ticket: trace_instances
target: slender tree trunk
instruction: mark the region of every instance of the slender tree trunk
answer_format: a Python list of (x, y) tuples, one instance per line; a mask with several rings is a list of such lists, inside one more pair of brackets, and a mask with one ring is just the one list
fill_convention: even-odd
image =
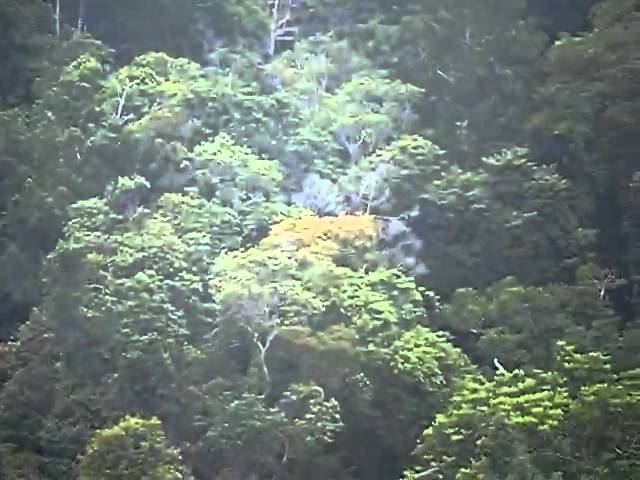
[(86, 8), (86, 4), (85, 0), (79, 0), (77, 30), (80, 33), (86, 32), (85, 13)]
[(61, 6), (60, 4), (61, 0), (56, 0), (55, 7), (55, 12), (54, 16), (55, 20), (55, 27), (56, 37), (59, 37), (60, 33), (60, 12)]

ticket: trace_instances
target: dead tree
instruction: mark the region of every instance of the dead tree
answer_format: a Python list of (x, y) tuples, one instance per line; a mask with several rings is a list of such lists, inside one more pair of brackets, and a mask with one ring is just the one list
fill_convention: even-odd
[(269, 41), (267, 49), (269, 56), (274, 56), (277, 43), (283, 41), (294, 41), (298, 30), (298, 27), (289, 26), (292, 16), (292, 12), (297, 5), (295, 0), (266, 0), (271, 12), (271, 25)]

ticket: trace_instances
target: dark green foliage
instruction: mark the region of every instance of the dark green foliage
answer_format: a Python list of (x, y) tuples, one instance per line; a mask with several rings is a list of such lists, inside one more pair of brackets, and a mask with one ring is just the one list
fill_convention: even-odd
[[(109, 120), (97, 103), (97, 97), (108, 69), (109, 54), (101, 44), (87, 38), (77, 38), (61, 44), (52, 57), (47, 74), (35, 84), (39, 99), (32, 107), (1, 112), (2, 139), (0, 143), (3, 171), (10, 173), (2, 180), (1, 209), (5, 212), (0, 250), (0, 289), (13, 301), (31, 303), (38, 299), (40, 293), (37, 278), (42, 259), (55, 245), (67, 216), (67, 206), (76, 199), (98, 194), (119, 167), (117, 161), (108, 166), (95, 159), (95, 151), (104, 148), (104, 131), (110, 131)], [(22, 271), (20, 282), (11, 272)]]
[[(602, 0), (592, 9), (593, 31), (549, 45), (526, 13), (524, 0), (368, 2), (353, 0), (62, 1), (62, 27), (44, 43), (42, 34), (57, 29), (53, 12), (9, 1), (0, 6), (0, 47), (13, 47), (0, 87), (0, 300), (11, 317), (30, 308), (29, 318), (18, 331), (4, 328), (12, 343), (0, 345), (0, 477), (12, 480), (115, 478), (251, 480), (374, 480), (405, 479), (572, 480), (640, 477), (638, 438), (640, 399), (638, 304), (640, 182), (634, 159), (637, 0)], [(27, 20), (39, 23), (44, 22), (27, 37)]]
[(467, 171), (454, 167), (425, 188), (421, 196), (421, 221), (417, 229), (423, 239), (423, 261), (429, 269), (429, 284), (442, 291), (464, 286), (484, 286), (507, 275), (514, 275), (523, 281), (535, 283), (551, 279), (563, 266), (563, 262), (576, 260), (589, 237), (579, 227), (573, 207), (572, 189), (569, 183), (555, 172), (554, 168), (535, 164), (528, 159), (526, 150), (515, 148), (481, 160), (480, 169)]
[(153, 51), (164, 52), (170, 56), (202, 60), (207, 52), (221, 46), (241, 46), (258, 50), (268, 37), (268, 11), (261, 0), (242, 0), (231, 2), (216, 0), (195, 1), (191, 0), (176, 2), (168, 0), (136, 0), (135, 4), (122, 0), (113, 0), (107, 3), (97, 0), (70, 0), (61, 4), (62, 18), (73, 28), (79, 27), (116, 50), (118, 62), (122, 64), (143, 53)]
[(386, 59), (392, 59), (390, 65), (403, 79), (425, 89), (425, 97), (421, 107), (421, 113), (436, 142), (452, 153), (454, 158), (471, 163), (479, 157), (518, 142), (520, 125), (528, 108), (526, 93), (535, 77), (535, 61), (540, 54), (546, 39), (524, 19), (524, 0), (494, 0), (487, 2), (467, 0), (458, 4), (455, 13), (450, 11), (438, 0), (411, 2), (397, 25), (387, 27), (382, 20), (375, 31), (376, 47), (372, 54), (381, 59), (384, 66)]
[[(209, 167), (226, 166), (225, 188), (239, 187), (263, 194), (264, 202), (250, 209), (244, 208), (205, 182), (209, 198), (200, 197), (195, 191), (189, 194), (167, 194), (160, 199), (152, 212), (144, 202), (151, 186), (143, 178), (121, 179), (109, 188), (104, 199), (86, 200), (73, 205), (65, 241), (60, 243), (50, 258), (44, 273), (46, 297), (41, 307), (42, 315), (35, 313), (20, 334), (21, 356), (9, 384), (3, 391), (3, 405), (10, 409), (23, 408), (25, 399), (11, 393), (26, 388), (22, 383), (39, 372), (54, 381), (52, 391), (33, 392), (35, 404), (30, 407), (45, 423), (18, 426), (18, 439), (4, 438), (13, 444), (47, 435), (47, 423), (67, 421), (67, 415), (80, 413), (74, 403), (87, 403), (109, 416), (123, 414), (132, 410), (174, 419), (182, 404), (188, 385), (206, 381), (196, 362), (206, 359), (208, 335), (213, 329), (214, 303), (207, 286), (207, 258), (212, 258), (224, 247), (237, 246), (246, 227), (248, 233), (278, 213), (281, 207), (265, 200), (276, 192), (279, 179), (277, 165), (258, 159), (221, 137), (219, 141), (211, 144), (207, 155), (200, 155), (202, 169), (195, 173), (207, 177)], [(41, 328), (49, 332), (36, 335), (45, 345), (40, 347), (41, 353), (50, 350), (59, 361), (52, 365), (39, 365), (30, 344), (30, 330)], [(77, 428), (84, 424), (70, 418), (78, 427), (59, 431), (65, 450), (55, 454), (64, 456), (90, 432)], [(78, 391), (78, 396), (66, 396), (67, 389)], [(58, 415), (56, 406), (59, 402), (64, 415)], [(20, 424), (21, 418), (4, 417)]]
[(638, 226), (638, 196), (636, 187), (639, 168), (636, 154), (640, 149), (637, 118), (640, 112), (640, 98), (638, 88), (640, 81), (639, 53), (636, 47), (640, 39), (640, 3), (635, 0), (609, 0), (596, 3), (591, 11), (593, 30), (578, 37), (562, 36), (547, 53), (544, 66), (547, 73), (545, 83), (538, 91), (536, 101), (538, 108), (529, 120), (528, 125), (536, 155), (545, 155), (549, 152), (556, 157), (563, 172), (573, 180), (578, 189), (585, 219), (599, 229), (599, 249), (603, 264), (614, 269), (631, 283), (629, 290), (618, 293), (637, 317), (638, 311), (638, 277), (640, 270), (640, 230)]
[[(200, 477), (204, 466), (241, 475), (304, 469), (342, 427), (339, 403), (327, 395), (340, 397), (347, 384), (361, 373), (371, 372), (374, 389), (370, 405), (376, 432), (392, 432), (396, 439), (391, 467), (399, 471), (398, 459), (406, 457), (419, 430), (449, 396), (457, 370), (466, 366), (464, 355), (449, 358), (447, 343), (423, 328), (415, 333), (425, 340), (415, 345), (400, 334), (425, 320), (420, 294), (414, 283), (399, 270), (375, 265), (377, 228), (373, 216), (315, 217), (277, 203), (278, 185), (282, 178), (277, 164), (256, 157), (221, 134), (214, 142), (200, 145), (193, 150), (196, 184), (181, 193), (166, 193), (156, 200), (149, 200), (150, 184), (143, 177), (121, 178), (107, 189), (104, 197), (73, 203), (65, 237), (49, 257), (44, 272), (46, 294), (39, 309), (21, 330), (9, 381), (0, 396), (6, 416), (0, 416), (2, 442), (17, 450), (45, 449), (40, 468), (49, 472), (58, 464), (67, 470), (95, 428), (131, 412), (161, 417), (172, 440), (185, 447), (186, 464)], [(347, 348), (361, 350), (354, 370), (336, 380), (309, 370), (297, 377), (277, 371), (281, 328), (298, 325), (317, 331), (330, 352), (345, 341), (322, 333), (331, 325), (354, 329)], [(421, 389), (433, 399), (426, 404), (413, 401), (401, 428), (389, 423), (386, 398), (400, 389)], [(238, 251), (245, 236), (250, 247), (253, 229), (272, 223), (286, 215), (291, 217), (271, 228), (271, 233), (257, 245)], [(32, 390), (31, 380), (47, 377), (49, 389)], [(415, 349), (424, 360), (407, 363), (403, 352)], [(41, 365), (40, 354), (50, 351), (55, 363)], [(44, 443), (48, 437), (65, 448), (52, 449)], [(351, 422), (357, 424), (365, 419), (355, 410)], [(14, 414), (29, 410), (38, 416)], [(318, 386), (304, 387), (291, 387), (291, 383)], [(291, 464), (282, 459), (295, 453)], [(298, 404), (293, 413), (288, 411), (293, 402)], [(66, 426), (53, 432), (52, 425)], [(404, 436), (409, 425), (414, 433)]]
[(602, 0), (564, 0), (560, 3), (553, 0), (527, 0), (527, 6), (530, 14), (542, 28), (554, 38), (559, 34), (566, 33), (579, 33), (587, 30), (590, 25), (589, 20), (589, 11), (593, 5)]
[(351, 0), (346, 2), (326, 1), (309, 1), (309, 9), (300, 8), (300, 27), (309, 31), (335, 32), (341, 38), (348, 38), (357, 51), (362, 52), (378, 66), (392, 71), (399, 78), (425, 90), (417, 109), (421, 116), (424, 131), (439, 145), (448, 150), (455, 161), (472, 164), (483, 155), (491, 154), (507, 146), (519, 143), (523, 136), (520, 126), (525, 120), (529, 109), (528, 94), (538, 74), (536, 61), (542, 53), (547, 37), (535, 28), (535, 24), (526, 18), (525, 0), (494, 0), (482, 2), (466, 0), (457, 3), (454, 10), (441, 0), (390, 2), (367, 2)]
[(548, 145), (552, 136), (563, 142), (567, 147), (566, 168), (574, 173), (591, 177), (598, 191), (589, 193), (603, 193), (612, 184), (617, 188), (623, 188), (630, 174), (636, 169), (633, 161), (628, 157), (629, 153), (637, 149), (637, 126), (634, 120), (640, 107), (637, 90), (640, 72), (637, 65), (638, 53), (635, 47), (640, 37), (640, 15), (637, 10), (638, 2), (634, 0), (609, 0), (595, 5), (592, 10), (593, 31), (579, 37), (562, 36), (548, 52), (545, 65), (548, 75), (547, 81), (539, 94), (539, 110), (529, 121), (533, 135), (547, 136), (538, 143), (543, 147)]
[(456, 333), (463, 339), (467, 338), (466, 345), (476, 361), (484, 366), (492, 366), (495, 357), (507, 368), (548, 369), (554, 365), (555, 343), (562, 339), (587, 350), (599, 350), (611, 353), (615, 352), (618, 346), (620, 321), (601, 296), (596, 285), (590, 283), (575, 286), (558, 284), (541, 287), (525, 287), (512, 277), (501, 280), (482, 293), (472, 289), (460, 289), (455, 292), (436, 323), (441, 327)]
[[(37, 278), (43, 256), (53, 248), (68, 217), (67, 208), (75, 201), (97, 195), (117, 176), (138, 173), (150, 180), (154, 191), (172, 191), (194, 181), (194, 170), (208, 167), (194, 165), (188, 151), (231, 120), (216, 112), (209, 112), (210, 116), (188, 122), (192, 106), (203, 98), (224, 95), (224, 90), (217, 94), (218, 77), (206, 78), (200, 66), (189, 61), (172, 59), (163, 54), (150, 54), (109, 75), (109, 55), (102, 45), (90, 39), (79, 37), (61, 45), (48, 74), (36, 84), (42, 98), (30, 109), (5, 111), (0, 119), (3, 126), (2, 163), (9, 175), (3, 181), (1, 198), (6, 212), (0, 256), (2, 277), (0, 289), (17, 302), (35, 302), (40, 294)], [(18, 269), (22, 272), (20, 283), (9, 275)], [(215, 124), (205, 123), (208, 119), (215, 119)], [(206, 103), (198, 112), (206, 111)]]
[(0, 74), (0, 109), (15, 105), (21, 102), (32, 99), (31, 85), (35, 77), (45, 71), (45, 60), (49, 49), (52, 45), (50, 35), (53, 29), (53, 24), (46, 4), (39, 0), (4, 0), (0, 5), (0, 52), (2, 52), (2, 68)]

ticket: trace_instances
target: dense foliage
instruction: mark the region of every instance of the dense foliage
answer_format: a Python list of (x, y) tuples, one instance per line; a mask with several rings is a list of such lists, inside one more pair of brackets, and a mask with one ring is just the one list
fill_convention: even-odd
[(0, 473), (2, 479), (295, 480), (535, 479), (640, 478), (640, 171), (638, 149), (640, 3), (636, 0), (561, 2), (569, 17), (550, 17), (544, 3), (517, 0), (297, 1), (289, 0), (100, 2), (92, 0), (0, 2), (0, 51), (9, 53), (0, 80)]

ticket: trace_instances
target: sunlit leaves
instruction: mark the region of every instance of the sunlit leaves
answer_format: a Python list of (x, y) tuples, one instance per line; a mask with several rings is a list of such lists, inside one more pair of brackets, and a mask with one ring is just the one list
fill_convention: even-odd
[(95, 434), (88, 446), (87, 451), (82, 457), (79, 464), (80, 479), (92, 480), (127, 479), (135, 480), (139, 478), (148, 477), (160, 480), (180, 480), (185, 478), (183, 468), (180, 464), (180, 456), (178, 452), (168, 447), (166, 438), (159, 420), (155, 418), (148, 420), (132, 417), (127, 417), (113, 427), (102, 429)]

